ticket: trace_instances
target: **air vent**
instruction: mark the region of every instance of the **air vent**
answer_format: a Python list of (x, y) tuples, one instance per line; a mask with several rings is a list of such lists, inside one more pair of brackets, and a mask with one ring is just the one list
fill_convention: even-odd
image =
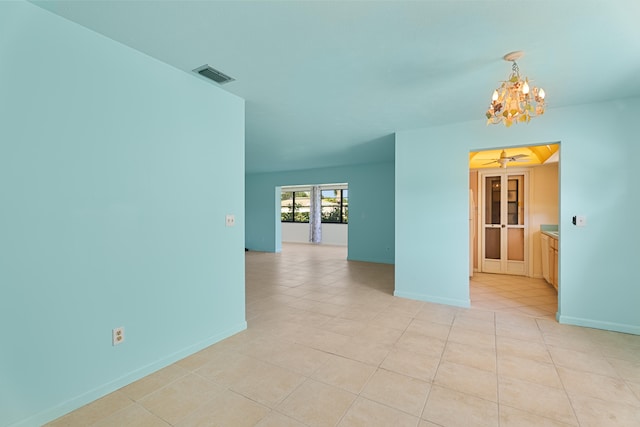
[(235, 80), (235, 79), (213, 68), (206, 64), (193, 70), (195, 72), (203, 76), (220, 84), (224, 84)]

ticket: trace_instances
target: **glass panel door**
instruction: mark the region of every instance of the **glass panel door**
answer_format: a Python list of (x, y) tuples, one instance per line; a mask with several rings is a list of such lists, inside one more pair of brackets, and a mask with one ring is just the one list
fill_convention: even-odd
[(485, 203), (484, 228), (485, 232), (484, 247), (485, 258), (496, 260), (501, 260), (501, 231), (500, 227), (501, 223), (502, 199), (502, 188), (500, 176), (487, 176), (485, 179)]
[(516, 173), (496, 172), (483, 175), (482, 186), (484, 206), (482, 210), (483, 215), (482, 258), (482, 271), (496, 273), (519, 274), (526, 275), (526, 247), (525, 243), (526, 227), (525, 203), (526, 199), (526, 172)]

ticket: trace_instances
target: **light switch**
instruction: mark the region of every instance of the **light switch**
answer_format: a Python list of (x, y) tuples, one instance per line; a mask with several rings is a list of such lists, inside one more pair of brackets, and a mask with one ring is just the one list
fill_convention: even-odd
[(227, 214), (229, 215), (226, 215), (226, 225), (227, 227), (231, 227), (235, 225), (235, 216), (231, 214)]
[(572, 221), (574, 225), (578, 226), (579, 227), (583, 227), (587, 225), (586, 216), (582, 215), (576, 215), (578, 216), (574, 216)]

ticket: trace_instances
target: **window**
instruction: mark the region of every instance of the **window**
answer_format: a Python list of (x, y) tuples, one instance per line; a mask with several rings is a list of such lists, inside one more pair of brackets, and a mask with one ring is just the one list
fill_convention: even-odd
[[(348, 189), (340, 188), (333, 188), (321, 186), (321, 219), (322, 223), (348, 223)], [(281, 195), (281, 222), (287, 222), (308, 223), (310, 210), (310, 191), (289, 191), (283, 188)], [(303, 189), (307, 190), (309, 187)]]
[(310, 191), (301, 191), (287, 192), (283, 191), (281, 195), (281, 222), (309, 222), (310, 202)]
[(348, 189), (323, 189), (321, 192), (321, 221), (324, 223), (348, 223)]

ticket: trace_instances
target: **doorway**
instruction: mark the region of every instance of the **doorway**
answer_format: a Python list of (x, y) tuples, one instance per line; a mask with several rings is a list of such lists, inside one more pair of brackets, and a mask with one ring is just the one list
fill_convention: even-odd
[(481, 271), (489, 273), (527, 275), (528, 271), (528, 247), (527, 243), (528, 229), (527, 219), (528, 215), (528, 170), (512, 171), (486, 172), (480, 174), (480, 211), (481, 231), (480, 235), (481, 255)]
[[(542, 261), (546, 256), (541, 244), (541, 230), (549, 226), (557, 228), (559, 216), (559, 143), (534, 146), (507, 147), (471, 152), (469, 157), (470, 221), (475, 225), (470, 232), (471, 252), (474, 274), (470, 276), (470, 294), (472, 307), (542, 317), (554, 318), (558, 309), (558, 291), (544, 279)], [(493, 242), (487, 242), (482, 236), (493, 233)]]
[[(280, 239), (282, 243), (310, 243), (311, 214), (312, 206), (319, 204), (318, 208), (320, 234), (318, 244), (348, 247), (348, 228), (349, 196), (348, 183), (335, 183), (331, 184), (288, 185), (280, 187), (278, 196), (280, 203)], [(317, 201), (312, 196), (312, 190), (314, 186), (318, 192)]]

